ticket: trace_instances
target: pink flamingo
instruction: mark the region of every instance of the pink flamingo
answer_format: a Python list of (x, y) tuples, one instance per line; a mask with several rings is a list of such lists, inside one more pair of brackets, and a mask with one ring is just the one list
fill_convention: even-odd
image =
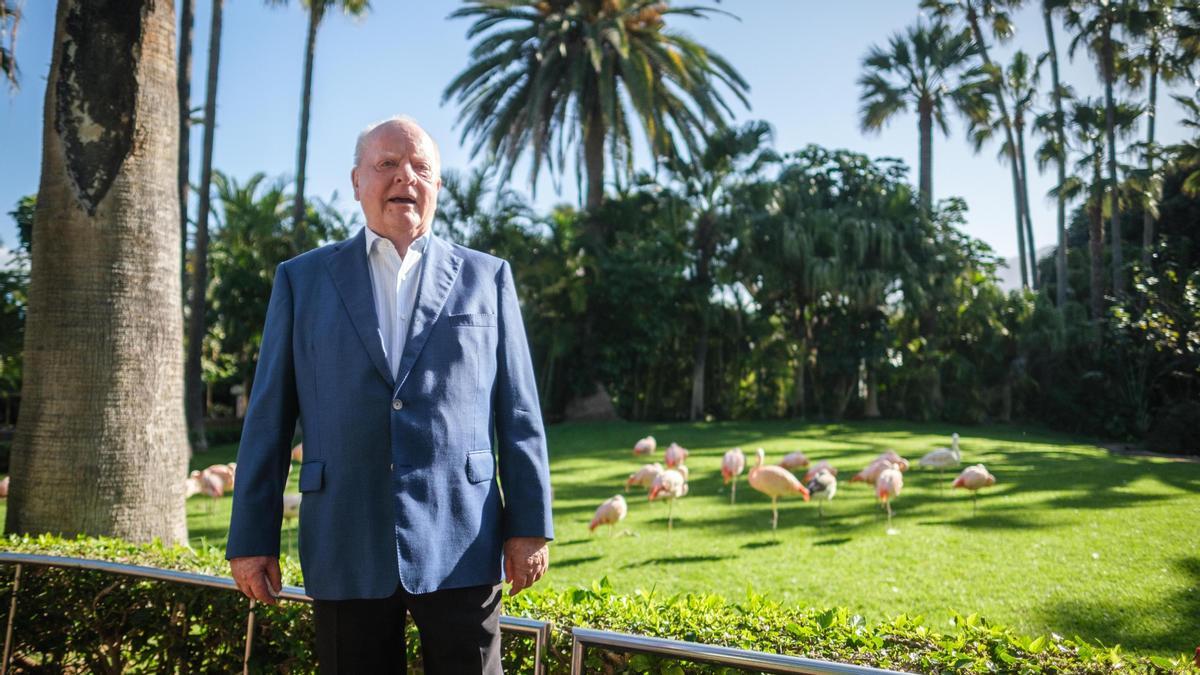
[(838, 472), (837, 468), (833, 466), (826, 460), (818, 460), (806, 473), (802, 481), (807, 485), (810, 482), (820, 473), (824, 471), (829, 473), (836, 477)]
[(875, 484), (876, 497), (883, 502), (887, 509), (888, 525), (890, 530), (892, 514), (891, 501), (898, 497), (903, 486), (903, 477), (898, 465), (894, 463), (879, 474)]
[(795, 451), (785, 455), (779, 463), (780, 466), (790, 471), (799, 468), (807, 467), (811, 463), (802, 451)]
[(823, 503), (832, 501), (837, 491), (837, 481), (835, 475), (826, 469), (822, 469), (807, 482), (807, 488), (812, 496), (816, 497), (818, 501), (819, 523), (823, 518)]
[(221, 478), (223, 485), (223, 491), (228, 492), (234, 490), (235, 478), (235, 465), (217, 464), (213, 464), (204, 470)]
[(610, 526), (610, 537), (613, 533), (613, 526), (627, 515), (627, 504), (622, 495), (618, 494), (604, 501), (596, 510), (593, 518), (589, 526), (589, 533), (594, 531), (600, 524), (606, 524)]
[(995, 485), (996, 479), (986, 468), (982, 463), (967, 467), (952, 483), (952, 488), (964, 488), (972, 491), (973, 501), (973, 516), (977, 511), (977, 494), (979, 489)]
[(633, 453), (635, 456), (642, 455), (653, 455), (657, 446), (656, 439), (651, 435), (638, 440), (633, 449)]
[(885, 458), (881, 457), (875, 459), (865, 468), (850, 479), (850, 483), (857, 482), (864, 482), (874, 485), (880, 473), (889, 467), (893, 463)]
[(744, 471), (745, 465), (745, 457), (743, 452), (740, 447), (727, 451), (722, 458), (721, 472), (726, 485), (732, 483), (731, 492), (731, 504), (735, 503), (736, 493), (737, 477)]
[(688, 491), (688, 485), (682, 473), (675, 469), (667, 469), (656, 477), (650, 489), (649, 496), (650, 501), (661, 498), (668, 500), (668, 533), (672, 531), (673, 518), (672, 511), (674, 501), (686, 495)]
[(779, 497), (794, 494), (800, 494), (806, 502), (811, 498), (809, 492), (791, 472), (779, 466), (764, 466), (765, 456), (765, 450), (761, 447), (756, 450), (757, 460), (756, 466), (749, 472), (748, 479), (751, 487), (770, 497), (772, 501), (772, 531), (776, 532), (778, 519), (777, 502)]
[(0, 479), (0, 498), (7, 498), (9, 490), (10, 478), (9, 476), (6, 476), (2, 479)]
[(665, 452), (664, 457), (664, 462), (668, 468), (673, 468), (685, 462), (690, 452), (685, 448), (673, 442), (672, 442)]
[(909, 461), (901, 456), (894, 449), (888, 449), (877, 457), (878, 460), (885, 460), (890, 462), (896, 464), (899, 471), (904, 472), (908, 470), (910, 465)]
[(638, 485), (648, 490), (651, 486), (656, 476), (663, 472), (663, 466), (659, 463), (644, 464), (638, 471), (630, 475), (625, 484), (625, 491), (628, 492), (630, 487), (634, 485)]

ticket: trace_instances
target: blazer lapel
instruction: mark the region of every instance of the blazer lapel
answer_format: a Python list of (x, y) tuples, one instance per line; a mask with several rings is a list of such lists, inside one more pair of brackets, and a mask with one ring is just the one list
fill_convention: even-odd
[(454, 253), (450, 246), (439, 238), (430, 234), (424, 257), (417, 299), (412, 318), (411, 324), (396, 377), (396, 389), (402, 387), (426, 342), (457, 279), (463, 259)]
[(356, 236), (342, 242), (339, 247), (327, 260), (327, 267), (333, 279), (336, 288), (368, 355), (381, 376), (389, 386), (393, 386), (394, 381), (389, 371), (380, 336), (373, 295), (373, 291), (365, 246), (365, 226)]

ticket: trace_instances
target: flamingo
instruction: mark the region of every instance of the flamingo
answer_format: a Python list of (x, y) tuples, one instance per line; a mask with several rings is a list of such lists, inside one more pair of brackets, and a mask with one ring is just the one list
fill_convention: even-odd
[(880, 473), (893, 463), (883, 457), (874, 460), (865, 468), (851, 478), (850, 482), (864, 482), (874, 485)]
[(944, 491), (944, 485), (941, 481), (941, 477), (945, 469), (958, 467), (961, 463), (961, 453), (959, 449), (959, 437), (957, 433), (952, 433), (951, 448), (939, 447), (924, 455), (918, 462), (919, 466), (936, 468), (939, 474), (939, 487)]
[(725, 483), (728, 484), (732, 483), (730, 504), (735, 503), (736, 493), (737, 477), (744, 471), (745, 465), (745, 457), (743, 451), (740, 447), (727, 451), (722, 458), (721, 472)]
[(809, 492), (791, 472), (779, 466), (764, 466), (765, 456), (765, 450), (761, 447), (756, 450), (757, 462), (754, 468), (749, 472), (748, 481), (753, 488), (770, 497), (772, 501), (772, 532), (776, 531), (778, 518), (777, 501), (780, 496), (799, 493), (806, 502), (811, 498)]
[(837, 490), (837, 481), (835, 475), (828, 470), (822, 469), (815, 474), (807, 483), (807, 488), (811, 495), (819, 495), (818, 505), (819, 521), (823, 518), (823, 502), (832, 502)]
[(302, 463), (303, 461), (303, 444), (301, 443), (293, 447), (291, 451), (291, 461)]
[(909, 461), (901, 456), (894, 449), (888, 449), (877, 457), (878, 460), (885, 460), (897, 465), (897, 469), (902, 472), (906, 472), (910, 467)]
[(634, 485), (638, 485), (648, 490), (651, 486), (656, 476), (664, 471), (661, 463), (644, 464), (638, 471), (630, 475), (625, 484), (625, 491), (628, 492), (629, 488)]
[(0, 498), (7, 498), (9, 489), (10, 480), (10, 476), (6, 476), (2, 479), (0, 479)]
[(786, 454), (778, 465), (790, 471), (798, 468), (802, 468), (806, 467), (811, 463), (802, 451), (796, 451)]
[(685, 448), (673, 442), (672, 442), (665, 452), (664, 459), (665, 463), (668, 468), (673, 468), (680, 464), (684, 463), (689, 455), (689, 451)]
[(649, 496), (650, 502), (659, 498), (668, 500), (668, 533), (672, 530), (673, 519), (672, 512), (674, 500), (686, 495), (688, 491), (688, 485), (682, 473), (675, 469), (667, 469), (656, 477), (650, 489)]
[(652, 455), (656, 450), (657, 445), (656, 440), (652, 435), (650, 435), (637, 441), (633, 449), (633, 453), (635, 456), (640, 455)]
[(221, 464), (214, 464), (205, 469), (204, 471), (211, 473), (221, 478), (223, 491), (231, 491), (234, 489), (235, 477), (235, 469), (231, 465)]
[(185, 480), (185, 499), (191, 498), (193, 496), (202, 492), (202, 488), (200, 478), (200, 471), (194, 470)]
[(952, 488), (964, 488), (971, 491), (973, 498), (973, 516), (977, 511), (977, 491), (982, 488), (991, 486), (995, 484), (996, 480), (995, 476), (989, 473), (984, 464), (978, 464), (965, 468), (952, 484)]
[[(302, 498), (302, 493), (291, 493), (289, 494), (284, 494), (282, 499), (283, 505), (283, 516), (286, 525), (290, 521), (299, 517)], [(292, 554), (292, 537), (288, 536), (288, 551), (290, 557)]]
[(899, 465), (894, 463), (882, 471), (876, 480), (875, 487), (877, 498), (883, 502), (887, 509), (889, 533), (891, 532), (891, 520), (892, 514), (891, 501), (898, 497), (903, 486), (903, 477)]
[(210, 514), (213, 512), (215, 501), (224, 496), (224, 480), (220, 475), (209, 470), (205, 469), (196, 476), (198, 480), (201, 493), (211, 498), (208, 509)]
[(806, 484), (812, 481), (817, 475), (823, 471), (830, 473), (836, 477), (838, 470), (826, 460), (819, 460), (807, 471), (803, 479)]
[(601, 524), (608, 524), (610, 527), (610, 537), (613, 533), (613, 526), (627, 515), (627, 503), (622, 495), (617, 494), (603, 502), (596, 510), (593, 518), (589, 526), (589, 533), (593, 531)]

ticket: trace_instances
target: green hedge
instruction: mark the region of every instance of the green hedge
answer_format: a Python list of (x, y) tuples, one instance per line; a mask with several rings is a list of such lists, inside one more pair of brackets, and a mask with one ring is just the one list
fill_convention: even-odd
[[(583, 626), (925, 673), (1193, 673), (1189, 658), (1135, 657), (1123, 654), (1119, 647), (1107, 648), (1053, 635), (1028, 639), (975, 616), (959, 617), (950, 633), (941, 633), (923, 625), (921, 619), (903, 616), (873, 625), (843, 609), (807, 610), (784, 606), (756, 594), (734, 604), (714, 595), (694, 594), (664, 597), (649, 593), (617, 594), (604, 579), (587, 588), (530, 591), (506, 600), (505, 613), (551, 621), (556, 627), (547, 659), (551, 673), (568, 673), (571, 648), (569, 626)], [(248, 604), (239, 594), (101, 573), (25, 566), (22, 573), (14, 630), (14, 672), (77, 671), (104, 673), (177, 671), (186, 673), (235, 672), (241, 668)], [(109, 539), (65, 540), (44, 536), (1, 539), (5, 551), (88, 558), (219, 575), (228, 574), (222, 552), (155, 545), (139, 546)], [(286, 603), (257, 610), (251, 669), (256, 672), (313, 672), (311, 607), (304, 603)], [(738, 671), (641, 655), (626, 656), (589, 648), (587, 672), (636, 673), (722, 673)], [(504, 637), (504, 662), (509, 673), (531, 672), (534, 646), (529, 638)], [(7, 622), (13, 577), (10, 565), (0, 571), (0, 627)], [(284, 583), (299, 586), (301, 572), (293, 560), (284, 560)], [(420, 673), (417, 634), (409, 623), (409, 660)]]

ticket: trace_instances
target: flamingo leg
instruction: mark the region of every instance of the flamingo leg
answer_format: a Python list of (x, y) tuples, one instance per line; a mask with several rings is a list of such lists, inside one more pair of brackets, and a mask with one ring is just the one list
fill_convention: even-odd
[(977, 491), (972, 491), (973, 503), (973, 516), (977, 515)]
[(730, 503), (733, 504), (735, 503), (736, 495), (736, 490), (737, 480), (736, 475), (732, 481), (731, 495), (731, 499)]
[(777, 506), (777, 497), (772, 497), (772, 508), (773, 512), (772, 523), (772, 528), (774, 534), (777, 528), (778, 515)]
[(891, 526), (892, 511), (890, 501), (885, 500), (884, 504), (885, 504), (887, 511), (887, 519), (889, 530)]

